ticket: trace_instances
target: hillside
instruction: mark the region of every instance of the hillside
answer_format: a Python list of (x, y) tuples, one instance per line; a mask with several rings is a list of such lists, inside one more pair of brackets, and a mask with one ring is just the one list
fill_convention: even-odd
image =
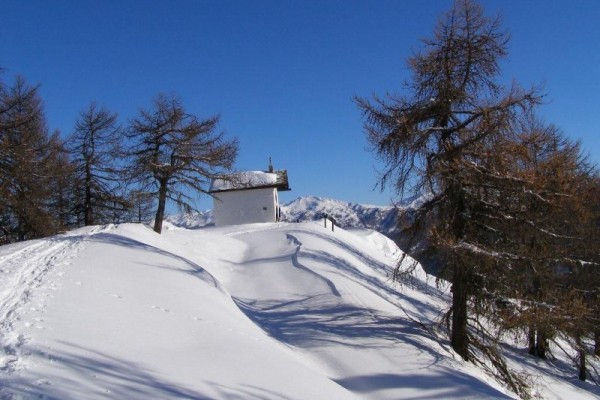
[[(400, 253), (391, 241), (373, 231), (330, 231), (318, 223), (282, 223), (188, 230), (168, 224), (162, 236), (144, 226), (132, 224), (87, 228), (51, 238), (0, 247), (0, 394), (0, 398), (93, 399), (105, 398), (138, 399), (410, 399), (441, 398), (445, 399), (514, 398), (512, 394), (472, 365), (454, 357), (446, 342), (438, 342), (434, 326), (447, 301), (447, 287), (437, 288), (421, 273), (401, 289), (387, 279)], [(563, 358), (538, 370), (534, 362), (517, 349), (511, 354), (513, 366), (531, 375), (536, 390), (543, 398), (597, 398), (598, 386), (579, 383)]]

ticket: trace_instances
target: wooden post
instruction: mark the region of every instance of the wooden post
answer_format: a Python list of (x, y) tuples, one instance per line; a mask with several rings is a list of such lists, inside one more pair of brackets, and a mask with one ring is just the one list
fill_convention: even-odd
[(324, 227), (327, 228), (327, 222), (328, 220), (331, 222), (331, 226), (332, 232), (334, 231), (335, 221), (335, 219), (327, 214), (323, 214), (324, 222)]

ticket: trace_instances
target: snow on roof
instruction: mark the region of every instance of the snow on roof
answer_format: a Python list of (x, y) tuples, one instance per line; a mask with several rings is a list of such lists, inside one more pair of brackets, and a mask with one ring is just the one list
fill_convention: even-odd
[(219, 178), (213, 179), (209, 192), (213, 193), (218, 192), (253, 189), (264, 188), (276, 188), (279, 190), (289, 190), (287, 172), (286, 170), (277, 170), (272, 172), (258, 171), (246, 171), (225, 175)]

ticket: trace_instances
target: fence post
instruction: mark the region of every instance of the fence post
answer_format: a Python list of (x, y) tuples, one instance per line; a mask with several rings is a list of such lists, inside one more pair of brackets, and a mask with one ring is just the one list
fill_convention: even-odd
[(323, 214), (324, 222), (324, 226), (327, 230), (327, 221), (328, 219), (331, 223), (331, 227), (333, 233), (335, 225), (336, 222), (334, 218), (329, 216), (328, 214)]

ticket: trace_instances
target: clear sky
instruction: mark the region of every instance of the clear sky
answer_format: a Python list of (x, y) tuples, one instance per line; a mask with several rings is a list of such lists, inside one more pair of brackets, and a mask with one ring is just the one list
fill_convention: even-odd
[[(39, 84), (50, 129), (58, 129), (65, 135), (71, 132), (77, 114), (93, 100), (117, 112), (124, 124), (161, 92), (179, 94), (188, 110), (201, 117), (221, 114), (221, 130), (240, 139), (240, 152), (236, 168), (244, 170), (266, 169), (270, 155), (276, 168), (288, 169), (292, 191), (280, 196), (285, 203), (299, 196), (314, 195), (367, 204), (388, 204), (394, 193), (372, 189), (377, 181), (375, 157), (367, 151), (360, 112), (352, 101), (354, 95), (369, 97), (374, 94), (401, 93), (403, 82), (409, 78), (406, 60), (420, 45), (420, 39), (431, 36), (438, 16), (451, 7), (451, 0), (302, 0), (210, 1), (54, 0), (3, 0), (0, 6), (0, 66), (6, 69), (1, 79), (8, 83), (19, 73), (31, 83)], [(547, 95), (541, 114), (583, 145), (595, 163), (600, 163), (600, 0), (488, 0), (482, 2), (488, 16), (500, 12), (511, 37), (509, 57), (503, 62), (503, 79), (508, 85), (513, 79), (525, 87), (543, 84)], [(211, 208), (211, 202), (206, 197), (198, 202), (200, 208)]]

